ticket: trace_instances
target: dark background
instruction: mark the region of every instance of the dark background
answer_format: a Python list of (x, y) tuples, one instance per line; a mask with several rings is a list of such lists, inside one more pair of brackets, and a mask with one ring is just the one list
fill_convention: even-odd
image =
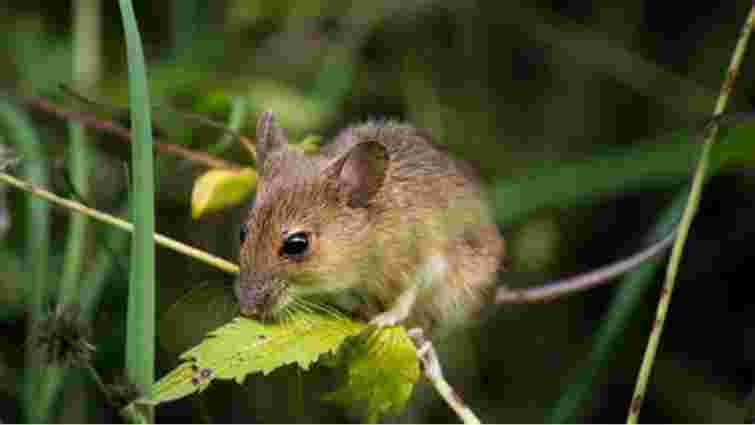
[[(428, 128), (456, 155), (475, 165), (491, 186), (562, 162), (588, 160), (601, 153), (624, 151), (709, 116), (750, 2), (537, 1), (533, 2), (412, 0), (370, 1), (134, 1), (147, 56), (154, 102), (227, 122), (231, 97), (243, 97), (250, 105), (243, 132), (253, 136), (254, 113), (272, 104), (295, 141), (313, 133), (328, 137), (344, 126), (373, 117), (397, 118)], [(755, 228), (754, 176), (744, 163), (709, 180), (691, 233), (642, 416), (643, 422), (735, 422), (744, 420), (753, 377), (755, 319), (749, 313), (753, 251), (747, 240)], [(544, 422), (584, 368), (597, 331), (617, 290), (615, 285), (546, 304), (492, 308), (483, 323), (455, 337), (441, 350), (449, 381), (485, 422)], [(524, 286), (588, 270), (638, 250), (652, 223), (681, 186), (679, 181), (619, 191), (565, 207), (554, 205), (501, 224), (508, 243), (510, 271), (501, 275), (501, 284)], [(156, 408), (159, 422), (343, 422), (357, 419), (317, 398), (332, 385), (329, 369), (318, 368), (305, 374), (291, 368), (248, 378), (245, 386), (216, 382), (206, 393)], [(0, 0), (0, 89), (15, 96), (45, 95), (74, 109), (97, 110), (71, 101), (56, 91), (56, 84), (71, 82), (72, 2)], [(158, 377), (176, 365), (178, 355), (232, 313), (228, 276), (169, 251), (158, 249)], [(572, 420), (582, 422), (624, 422), (658, 296), (663, 268), (632, 314)], [(192, 181), (203, 169), (175, 159), (158, 157), (157, 231), (235, 260), (242, 207), (191, 221), (189, 199)], [(25, 334), (24, 275), (0, 271), (0, 420), (24, 420), (19, 392)], [(123, 366), (128, 250), (112, 250), (116, 260), (108, 273), (91, 340), (98, 347), (93, 363), (108, 383), (118, 381)], [(104, 1), (100, 15), (101, 31), (90, 35), (102, 40), (97, 81), (82, 79), (83, 92), (116, 105), (126, 105), (125, 50), (117, 1)], [(71, 373), (54, 410), (56, 422), (119, 421), (86, 374)], [(92, 146), (97, 146), (94, 189), (89, 202), (103, 209), (115, 208), (125, 189), (120, 155), (112, 153), (113, 137), (91, 132)], [(42, 136), (52, 169), (52, 190), (66, 195), (66, 122), (25, 106)], [(163, 139), (206, 152), (223, 134), (194, 121), (155, 112), (157, 126)], [(458, 420), (425, 383), (406, 414), (385, 420), (451, 422)], [(0, 208), (12, 219), (0, 249), (22, 257), (22, 195), (0, 186)], [(746, 57), (729, 109), (747, 112), (754, 98), (752, 54)], [(52, 271), (59, 269), (69, 214), (53, 209)], [(240, 163), (251, 163), (242, 148), (235, 146), (218, 155)], [(88, 250), (103, 249), (103, 229), (88, 238)], [(108, 117), (126, 122), (125, 116), (99, 109)], [(500, 206), (518, 200), (495, 199)]]

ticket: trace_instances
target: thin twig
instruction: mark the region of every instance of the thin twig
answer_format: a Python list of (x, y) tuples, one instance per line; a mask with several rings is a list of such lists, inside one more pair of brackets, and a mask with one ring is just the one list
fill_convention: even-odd
[(422, 368), (425, 376), (431, 383), (439, 394), (449, 406), (465, 424), (478, 424), (482, 423), (476, 415), (465, 403), (445, 379), (441, 364), (438, 358), (437, 353), (431, 341), (424, 336), (421, 328), (414, 328), (407, 331), (417, 347), (418, 356), (423, 366)]
[(97, 371), (91, 363), (88, 363), (85, 368), (89, 373), (90, 376), (94, 381), (97, 387), (111, 406), (116, 409), (120, 408), (114, 398), (111, 392), (107, 387)]
[[(85, 126), (115, 135), (123, 142), (131, 143), (131, 135), (129, 130), (113, 121), (101, 119), (92, 114), (68, 109), (46, 99), (38, 96), (13, 97), (29, 107), (64, 118), (81, 122)], [(206, 167), (215, 168), (240, 169), (241, 165), (201, 152), (195, 151), (176, 144), (158, 141), (155, 145), (156, 150)]]
[[(112, 225), (129, 232), (133, 232), (133, 225), (122, 219), (86, 206), (74, 201), (60, 197), (42, 188), (14, 177), (4, 172), (0, 172), (0, 180), (17, 188), (28, 192), (62, 207), (91, 217), (99, 221)], [(157, 244), (183, 254), (220, 269), (230, 274), (238, 274), (240, 269), (237, 265), (226, 260), (180, 242), (155, 232), (154, 239)]]
[(647, 261), (661, 254), (673, 243), (676, 233), (673, 229), (664, 239), (625, 259), (577, 276), (560, 280), (539, 287), (520, 289), (512, 289), (505, 287), (500, 288), (496, 295), (496, 304), (518, 304), (523, 303), (546, 302), (567, 295), (596, 287), (609, 282), (614, 278), (624, 274), (638, 267)]
[[(224, 139), (231, 138), (236, 138), (246, 147), (255, 145), (254, 139), (249, 138), (240, 133), (237, 128), (231, 128), (221, 123), (215, 121), (201, 114), (182, 111), (166, 105), (151, 105), (154, 110), (166, 112), (174, 115), (186, 120), (192, 120), (197, 121), (204, 125), (218, 130), (224, 132)], [(82, 94), (65, 84), (61, 84), (60, 87), (63, 92), (81, 102), (101, 108), (108, 109), (115, 113), (123, 113), (128, 111), (127, 108), (114, 105), (92, 99)], [(238, 119), (238, 126), (240, 126), (242, 119)]]
[[(244, 137), (236, 130), (232, 129), (221, 123), (215, 121), (201, 114), (181, 111), (166, 105), (151, 105), (151, 108), (154, 110), (167, 112), (187, 120), (195, 120), (209, 127), (214, 128), (223, 132), (228, 136), (240, 139)], [(102, 108), (107, 109), (116, 114), (128, 112), (128, 108), (110, 104), (92, 99), (80, 93), (66, 84), (62, 84), (58, 87), (66, 94), (83, 103)]]
[[(678, 227), (678, 236), (673, 246), (669, 263), (666, 272), (665, 282), (659, 300), (655, 321), (652, 328), (629, 409), (627, 423), (633, 424), (637, 422), (645, 396), (647, 386), (667, 314), (686, 239), (693, 219), (697, 211), (706, 174), (709, 158), (719, 128), (715, 124), (710, 126), (703, 145), (703, 149), (696, 169), (689, 198), (680, 223)], [(753, 4), (742, 30), (733, 54), (713, 112), (714, 117), (721, 115), (725, 110), (737, 76), (755, 20), (755, 4)]]

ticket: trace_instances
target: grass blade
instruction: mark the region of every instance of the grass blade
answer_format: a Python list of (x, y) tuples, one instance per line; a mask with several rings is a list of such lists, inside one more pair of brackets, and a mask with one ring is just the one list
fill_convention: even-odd
[[(76, 0), (73, 4), (74, 25), (73, 56), (73, 78), (76, 86), (91, 85), (99, 78), (101, 53), (101, 0)], [(62, 309), (74, 301), (77, 296), (82, 273), (89, 218), (75, 213), (71, 218), (66, 244), (64, 261), (60, 284), (58, 307)], [(90, 192), (89, 186), (92, 154), (84, 127), (81, 123), (69, 122), (70, 145), (69, 149), (71, 180), (77, 191), (86, 198)]]
[[(644, 142), (615, 150), (609, 154), (596, 154), (587, 159), (553, 164), (541, 164), (522, 175), (499, 180), (495, 187), (496, 213), (499, 223), (505, 227), (511, 226), (524, 219), (535, 210), (542, 208), (569, 208), (582, 203), (593, 203), (602, 196), (633, 190), (665, 189), (688, 180), (690, 175), (690, 165), (699, 151), (701, 138), (698, 129), (677, 131), (659, 138), (654, 142)], [(711, 160), (711, 170), (717, 170), (727, 165), (752, 164), (753, 156), (750, 144), (754, 133), (748, 119), (731, 123), (722, 136), (721, 141), (715, 148)]]
[[(30, 330), (38, 323), (42, 316), (44, 307), (47, 303), (49, 247), (50, 243), (49, 226), (49, 205), (43, 200), (28, 194), (26, 200), (27, 219), (26, 223), (24, 271), (28, 279), (24, 284), (31, 288), (27, 302), (30, 318), (29, 322)], [(38, 184), (47, 184), (49, 179), (47, 165), (40, 141), (28, 117), (0, 97), (0, 126), (6, 129), (9, 135), (8, 139), (13, 143), (23, 159), (22, 172), (25, 178)], [(54, 368), (41, 367), (41, 357), (30, 348), (27, 352), (27, 362), (24, 392), (23, 396), (27, 420), (36, 423), (47, 422), (52, 401), (47, 389), (53, 385), (48, 383), (56, 380)]]
[(118, 0), (125, 32), (128, 66), (129, 94), (133, 141), (132, 146), (132, 211), (134, 226), (134, 236), (132, 240), (127, 321), (126, 372), (128, 379), (144, 394), (148, 394), (154, 379), (155, 327), (155, 252), (153, 240), (154, 227), (154, 183), (153, 148), (150, 108), (146, 70), (140, 35), (132, 5), (130, 0)]
[[(572, 423), (578, 420), (580, 404), (589, 397), (595, 378), (607, 363), (611, 354), (617, 347), (617, 343), (623, 334), (627, 323), (637, 310), (646, 291), (656, 282), (654, 278), (663, 258), (659, 257), (648, 262), (626, 276), (615, 294), (596, 336), (590, 355), (581, 367), (577, 369), (576, 375), (571, 384), (562, 392), (562, 396), (548, 418), (546, 423)], [(688, 187), (684, 187), (662, 215), (646, 239), (648, 243), (659, 239), (668, 234), (678, 220), (688, 196)]]

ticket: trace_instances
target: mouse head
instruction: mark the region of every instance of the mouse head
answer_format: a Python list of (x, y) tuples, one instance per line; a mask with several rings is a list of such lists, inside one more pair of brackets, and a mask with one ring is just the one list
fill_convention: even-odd
[(332, 157), (305, 154), (289, 147), (284, 131), (277, 126), (272, 112), (264, 112), (258, 118), (256, 148), (258, 171), (260, 177), (253, 207), (241, 229), (240, 275), (235, 288), (242, 314), (259, 318), (269, 317), (293, 302), (301, 295), (334, 291), (355, 286), (364, 272), (357, 255), (370, 238), (370, 213), (377, 208), (376, 197), (384, 182), (389, 161), (385, 147), (376, 140), (358, 140), (343, 151)]

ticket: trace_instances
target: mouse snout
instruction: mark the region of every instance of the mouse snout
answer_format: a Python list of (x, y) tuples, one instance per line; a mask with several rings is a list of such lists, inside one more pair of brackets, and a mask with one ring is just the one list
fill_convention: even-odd
[(245, 276), (243, 275), (235, 282), (234, 289), (242, 316), (263, 319), (267, 318), (275, 308), (283, 287), (278, 281), (271, 276), (256, 274)]

